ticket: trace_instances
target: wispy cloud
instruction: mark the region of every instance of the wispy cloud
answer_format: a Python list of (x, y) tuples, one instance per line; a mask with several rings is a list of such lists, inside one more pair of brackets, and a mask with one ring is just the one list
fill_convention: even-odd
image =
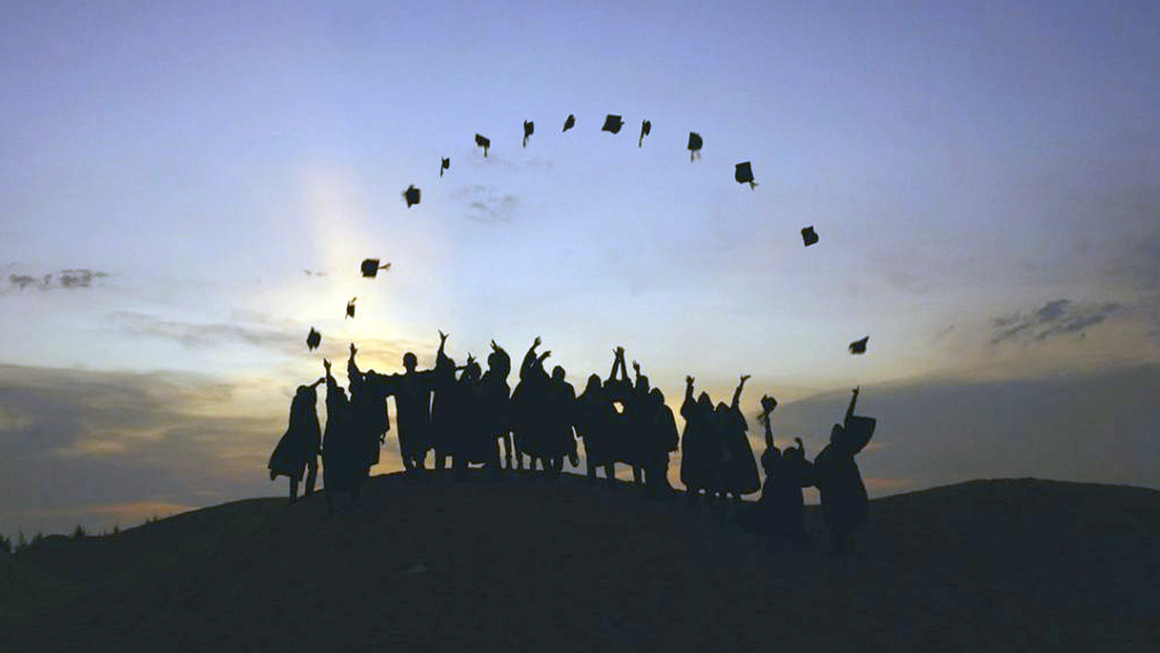
[(453, 193), (453, 197), (464, 204), (467, 210), (466, 215), (471, 219), (483, 222), (506, 222), (511, 220), (517, 212), (519, 203), (515, 195), (502, 193), (492, 187), (480, 185), (460, 187)]
[(96, 281), (109, 276), (104, 272), (81, 268), (71, 268), (39, 276), (34, 276), (26, 274), (9, 274), (6, 286), (0, 288), (0, 295), (7, 294), (11, 292), (33, 290), (41, 292), (60, 289), (70, 290), (91, 288)]
[(1043, 341), (1055, 336), (1074, 333), (1082, 334), (1087, 329), (1102, 323), (1122, 309), (1122, 305), (1116, 302), (1084, 304), (1078, 304), (1068, 299), (1063, 298), (1050, 301), (1038, 308), (1015, 312), (992, 319), (991, 345), (1009, 341)]
[(293, 347), (296, 352), (301, 339), (289, 330), (266, 325), (246, 324), (199, 323), (172, 321), (141, 313), (122, 311), (113, 314), (114, 321), (122, 329), (131, 334), (158, 337), (176, 341), (187, 347), (194, 348), (219, 346), (233, 342), (240, 342), (256, 346), (280, 349)]

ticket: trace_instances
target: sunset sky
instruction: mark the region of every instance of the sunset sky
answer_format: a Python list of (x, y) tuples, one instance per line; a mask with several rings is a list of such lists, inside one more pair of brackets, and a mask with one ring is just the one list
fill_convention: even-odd
[[(774, 420), (781, 441), (800, 435), (816, 454), (855, 385), (863, 387), (862, 412), (880, 418), (879, 432), (859, 463), (875, 496), (979, 477), (1032, 476), (1160, 487), (1160, 81), (1160, 5), (1154, 2), (608, 3), (279, 3), (4, 2), (0, 22), (0, 533), (98, 529), (230, 500), (285, 492), (265, 477), (266, 458), (285, 426), (290, 394), (356, 341), (363, 367), (395, 372), (408, 349), (429, 366), (442, 328), (454, 358), (485, 354), (493, 337), (518, 359), (537, 334), (578, 387), (592, 370), (607, 375), (613, 347), (623, 345), (675, 405), (687, 374), (724, 401), (741, 373), (752, 373), (743, 408), (752, 416), (767, 391), (783, 401)], [(376, 280), (360, 279), (357, 264), (369, 256), (394, 264)], [(757, 189), (733, 181), (734, 164), (752, 160)], [(703, 157), (692, 163), (684, 146), (690, 130), (704, 135)], [(393, 432), (377, 474), (399, 468)], [(607, 113), (625, 116), (619, 136), (599, 131)], [(423, 191), (422, 203), (408, 210), (400, 194), (412, 183)], [(308, 352), (304, 340), (311, 325), (324, 334), (320, 351)], [(814, 224), (820, 244), (803, 248), (799, 230)], [(846, 345), (867, 334), (868, 354), (851, 357)], [(472, 141), (477, 131), (493, 141), (487, 159)], [(535, 120), (536, 134), (521, 148), (523, 120)], [(357, 319), (342, 319), (347, 300), (357, 295)], [(636, 143), (643, 118), (653, 122), (642, 148)], [(577, 128), (560, 133), (570, 112)]]

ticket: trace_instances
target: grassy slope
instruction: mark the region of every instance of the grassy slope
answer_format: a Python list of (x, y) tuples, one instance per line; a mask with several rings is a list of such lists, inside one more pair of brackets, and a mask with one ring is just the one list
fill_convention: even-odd
[[(833, 650), (856, 645), (873, 650), (1149, 649), (1160, 633), (1155, 607), (1160, 606), (1160, 492), (1136, 488), (1023, 480), (974, 482), (876, 500), (856, 558), (832, 559), (816, 544), (800, 552), (767, 550), (762, 540), (734, 526), (737, 507), (649, 499), (634, 490), (567, 477), (555, 480), (521, 477), (499, 482), (389, 476), (371, 480), (366, 511), (326, 515), (320, 499), (288, 507), (279, 499), (248, 500), (189, 513), (110, 536), (82, 540), (50, 539), (20, 556), (11, 572), (28, 580), (23, 588), (0, 595), (9, 616), (4, 628), (16, 649), (66, 650), (84, 642), (92, 650), (172, 648), (191, 650), (297, 650), (339, 644), (387, 649), (621, 649), (734, 650), (771, 646), (787, 650)], [(811, 509), (807, 517), (816, 542), (823, 542), (818, 511)]]

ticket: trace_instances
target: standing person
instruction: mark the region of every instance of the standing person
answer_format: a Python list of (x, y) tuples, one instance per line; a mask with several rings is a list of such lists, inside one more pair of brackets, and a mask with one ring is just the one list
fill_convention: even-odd
[(616, 414), (611, 401), (606, 393), (599, 376), (594, 373), (589, 378), (586, 386), (576, 403), (575, 425), (577, 433), (584, 442), (585, 457), (588, 478), (596, 479), (598, 468), (604, 468), (606, 479), (615, 480), (614, 463), (609, 452), (609, 439)]
[(665, 402), (663, 392), (658, 388), (653, 388), (649, 393), (649, 404), (647, 411), (649, 418), (646, 430), (646, 462), (645, 466), (646, 482), (649, 488), (657, 494), (667, 494), (673, 491), (667, 477), (670, 453), (677, 450), (679, 441), (675, 419), (672, 411)]
[(555, 366), (545, 394), (544, 415), (544, 449), (553, 476), (562, 472), (564, 458), (568, 458), (574, 468), (579, 464), (575, 435), (573, 429), (575, 421), (576, 403), (576, 396), (574, 387), (566, 381), (566, 371), (560, 366)]
[[(403, 357), (404, 373), (389, 376), (395, 398), (400, 452), (406, 472), (421, 471), (425, 468), (426, 453), (430, 448), (431, 413), (431, 398), (434, 370), (417, 371), (417, 356), (411, 352), (406, 352)], [(447, 336), (440, 331), (440, 344), (437, 359), (442, 358)]]
[(318, 468), (318, 456), (321, 445), (321, 431), (317, 413), (317, 386), (325, 382), (325, 378), (320, 378), (311, 385), (299, 385), (291, 404), (288, 429), (281, 438), (272, 454), (268, 464), (272, 481), (279, 475), (289, 476), (289, 502), (294, 503), (297, 498), (297, 489), (304, 472), (307, 472), (305, 492), (303, 496), (309, 496), (314, 492)]
[(329, 512), (334, 511), (334, 492), (350, 493), (353, 504), (359, 505), (361, 484), (364, 474), (365, 448), (351, 428), (351, 409), (349, 399), (331, 374), (331, 364), (329, 360), (324, 360), (327, 395), (326, 400), (327, 418), (322, 451), (325, 496)]
[(635, 377), (635, 384), (627, 393), (625, 409), (627, 431), (625, 441), (627, 456), (625, 461), (632, 465), (634, 483), (639, 485), (644, 483), (644, 475), (650, 456), (651, 402), (649, 398), (650, 387), (648, 377), (642, 374), (640, 364), (634, 360), (633, 365)]
[(470, 354), (460, 378), (455, 385), (450, 406), (453, 416), (453, 466), (458, 475), (465, 473), (469, 464), (482, 464), (495, 473), (499, 469), (498, 443), (485, 416), (484, 399), (484, 391), (481, 384), (481, 368)]
[(632, 383), (628, 376), (624, 347), (618, 346), (614, 351), (614, 362), (608, 378), (604, 384), (604, 393), (611, 409), (609, 425), (604, 447), (606, 454), (606, 470), (609, 474), (609, 478), (615, 478), (615, 463), (634, 464), (637, 438), (630, 421), (629, 408), (633, 393)]
[(876, 424), (873, 418), (855, 416), (854, 412), (860, 389), (855, 387), (843, 424), (835, 424), (831, 431), (830, 442), (817, 456), (814, 462), (815, 483), (820, 492), (823, 513), (830, 534), (834, 553), (843, 553), (849, 550), (853, 543), (853, 535), (868, 514), (869, 503), (867, 493), (854, 457), (862, 450), (872, 437)]
[(778, 450), (774, 442), (771, 415), (778, 404), (774, 398), (767, 395), (762, 398), (763, 409), (758, 418), (764, 426), (766, 450), (760, 459), (766, 475), (759, 504), (760, 512), (764, 518), (761, 527), (773, 540), (799, 542), (804, 539), (804, 501), (801, 488), (812, 485), (812, 466), (806, 458), (802, 441), (795, 437), (796, 447), (787, 447), (784, 452)]
[(543, 453), (544, 435), (546, 418), (545, 411), (549, 378), (543, 367), (544, 360), (551, 355), (550, 350), (538, 355), (536, 350), (543, 343), (537, 335), (533, 344), (526, 353), (519, 372), (520, 380), (512, 395), (513, 433), (517, 458), (517, 468), (523, 469), (523, 455), (527, 454), (530, 459), (530, 469), (534, 471), (537, 459), (541, 461), (542, 468), (547, 471), (547, 462)]
[(492, 351), (487, 357), (488, 369), (483, 375), (480, 383), (483, 396), (482, 416), (487, 425), (487, 431), (497, 440), (497, 448), (502, 441), (506, 468), (511, 471), (513, 463), (513, 442), (510, 430), (511, 418), (510, 414), (511, 390), (507, 380), (511, 370), (510, 356), (492, 340), (491, 343)]
[(378, 375), (372, 370), (362, 374), (355, 360), (358, 349), (351, 343), (347, 368), (350, 393), (351, 425), (352, 432), (365, 447), (364, 464), (364, 475), (369, 477), (370, 469), (380, 461), (380, 449), (391, 427), (386, 397), (380, 384), (376, 382)]
[(732, 495), (736, 500), (741, 500), (742, 495), (759, 491), (761, 484), (752, 449), (747, 436), (747, 423), (740, 409), (740, 399), (745, 382), (749, 379), (749, 375), (742, 375), (730, 405), (719, 404), (714, 415), (714, 429), (718, 435), (718, 446), (722, 456), (719, 460), (717, 489), (724, 495)]
[(681, 441), (682, 456), (680, 476), (690, 498), (695, 498), (703, 491), (709, 493), (715, 484), (714, 478), (716, 457), (713, 423), (713, 406), (708, 394), (704, 391), (694, 400), (694, 378), (687, 375), (685, 396), (680, 411), (686, 423)]
[(454, 450), (458, 437), (459, 415), (455, 406), (460, 390), (456, 376), (456, 365), (454, 360), (445, 353), (445, 341), (449, 336), (440, 331), (441, 344), (436, 357), (436, 364), (431, 375), (430, 424), (428, 446), (434, 451), (434, 469), (443, 471), (450, 457), (454, 463)]

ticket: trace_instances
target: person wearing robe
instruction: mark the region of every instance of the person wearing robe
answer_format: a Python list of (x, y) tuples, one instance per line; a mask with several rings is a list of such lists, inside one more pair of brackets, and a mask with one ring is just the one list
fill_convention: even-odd
[(766, 476), (758, 506), (762, 518), (761, 529), (775, 542), (786, 541), (800, 543), (804, 538), (804, 501), (801, 488), (812, 485), (812, 466), (805, 457), (803, 444), (799, 437), (794, 439), (798, 446), (786, 448), (784, 452), (778, 450), (774, 442), (771, 415), (777, 404), (775, 399), (767, 395), (762, 400), (763, 409), (759, 418), (764, 427), (766, 448), (762, 455), (761, 460)]
[(680, 410), (685, 421), (685, 425), (681, 440), (682, 457), (681, 461), (680, 478), (687, 491), (690, 498), (696, 498), (702, 491), (709, 493), (715, 484), (714, 476), (715, 462), (715, 436), (713, 426), (713, 407), (709, 395), (703, 391), (694, 401), (694, 378), (687, 375), (685, 397)]
[(312, 384), (299, 386), (291, 403), (288, 429), (280, 439), (270, 458), (268, 465), (271, 481), (281, 474), (289, 478), (289, 502), (294, 503), (297, 498), (297, 489), (304, 473), (307, 474), (304, 496), (309, 496), (314, 492), (318, 469), (318, 456), (321, 445), (321, 431), (317, 414), (317, 386), (325, 382), (325, 378), (321, 378)]
[[(395, 398), (399, 444), (402, 461), (407, 472), (424, 470), (427, 453), (431, 447), (431, 418), (430, 409), (434, 370), (417, 371), (417, 358), (414, 353), (408, 352), (403, 355), (404, 374), (392, 374), (388, 379), (391, 392)], [(441, 333), (439, 352), (442, 354), (447, 336)]]
[(658, 388), (654, 388), (648, 393), (649, 403), (647, 408), (648, 420), (645, 431), (647, 446), (645, 450), (645, 477), (647, 485), (654, 493), (664, 495), (673, 491), (667, 476), (670, 453), (677, 450), (679, 441), (675, 419), (672, 411), (665, 402), (663, 392)]
[(482, 464), (493, 472), (497, 472), (499, 467), (498, 442), (490, 428), (490, 424), (485, 415), (485, 399), (481, 376), (481, 367), (470, 355), (451, 396), (453, 400), (451, 406), (454, 416), (453, 462), (455, 471), (460, 475), (465, 473), (469, 464)]
[(715, 490), (723, 496), (731, 495), (739, 501), (744, 494), (756, 492), (762, 488), (753, 452), (746, 433), (747, 423), (740, 409), (740, 398), (745, 382), (751, 377), (743, 375), (733, 397), (732, 403), (727, 407), (723, 402), (718, 404), (713, 417), (713, 429), (716, 434), (717, 465)]
[(566, 381), (566, 371), (560, 366), (556, 366), (553, 370), (545, 395), (544, 416), (544, 441), (543, 452), (550, 466), (551, 473), (556, 476), (562, 472), (564, 459), (568, 458), (574, 468), (579, 464), (574, 428), (576, 405), (576, 396), (574, 387)]
[(487, 359), (488, 369), (483, 375), (480, 382), (483, 396), (482, 417), (487, 425), (486, 429), (496, 440), (497, 448), (502, 442), (506, 469), (511, 470), (513, 463), (513, 442), (510, 430), (511, 418), (510, 414), (511, 390), (507, 380), (511, 370), (510, 356), (492, 340), (491, 344), (492, 350)]
[(447, 336), (440, 331), (441, 345), (436, 357), (436, 364), (431, 375), (431, 390), (429, 445), (434, 453), (434, 469), (443, 471), (449, 458), (454, 459), (454, 450), (458, 437), (459, 415), (455, 406), (461, 390), (458, 386), (455, 361), (445, 353), (445, 343)]
[(819, 490), (824, 518), (831, 535), (832, 546), (835, 553), (844, 553), (853, 545), (853, 534), (867, 517), (869, 505), (867, 492), (854, 457), (866, 446), (873, 434), (877, 422), (872, 418), (855, 416), (854, 412), (860, 389), (855, 387), (843, 424), (835, 424), (832, 429), (829, 443), (817, 456), (813, 464), (815, 484)]
[(644, 483), (645, 470), (649, 462), (650, 434), (652, 419), (652, 403), (649, 397), (650, 387), (648, 377), (642, 374), (639, 363), (633, 361), (635, 383), (627, 394), (625, 406), (626, 425), (628, 430), (624, 439), (624, 462), (631, 464), (633, 472), (633, 482), (639, 485)]
[(324, 488), (328, 511), (334, 511), (334, 492), (343, 492), (351, 495), (352, 502), (358, 505), (364, 470), (366, 448), (351, 427), (351, 406), (344, 390), (337, 383), (331, 373), (331, 364), (329, 360), (324, 360), (327, 395), (326, 399), (327, 417), (322, 449)]
[(351, 425), (352, 431), (365, 447), (364, 463), (365, 475), (369, 476), (370, 469), (380, 461), (380, 449), (390, 429), (390, 419), (385, 395), (381, 384), (375, 382), (377, 374), (372, 370), (362, 374), (355, 360), (358, 349), (351, 343), (347, 369), (350, 393)]
[(597, 374), (593, 374), (589, 377), (586, 387), (576, 402), (575, 424), (576, 432), (583, 441), (588, 478), (595, 479), (599, 468), (603, 468), (607, 479), (615, 480), (614, 464), (608, 451), (608, 439), (616, 413), (611, 401), (606, 393), (601, 380)]
[(614, 351), (614, 362), (609, 376), (604, 385), (604, 391), (612, 409), (606, 441), (607, 465), (612, 468), (611, 478), (615, 478), (615, 463), (635, 464), (637, 435), (632, 427), (629, 406), (633, 399), (634, 387), (628, 376), (624, 347), (618, 346)]
[(543, 453), (546, 425), (545, 404), (547, 399), (549, 378), (543, 367), (543, 362), (552, 352), (546, 351), (539, 355), (536, 350), (543, 342), (537, 336), (533, 344), (526, 353), (520, 368), (519, 376), (520, 380), (512, 395), (513, 434), (517, 458), (517, 469), (523, 469), (523, 455), (528, 455), (530, 459), (529, 468), (534, 471), (538, 459), (542, 467), (546, 471), (548, 466)]

